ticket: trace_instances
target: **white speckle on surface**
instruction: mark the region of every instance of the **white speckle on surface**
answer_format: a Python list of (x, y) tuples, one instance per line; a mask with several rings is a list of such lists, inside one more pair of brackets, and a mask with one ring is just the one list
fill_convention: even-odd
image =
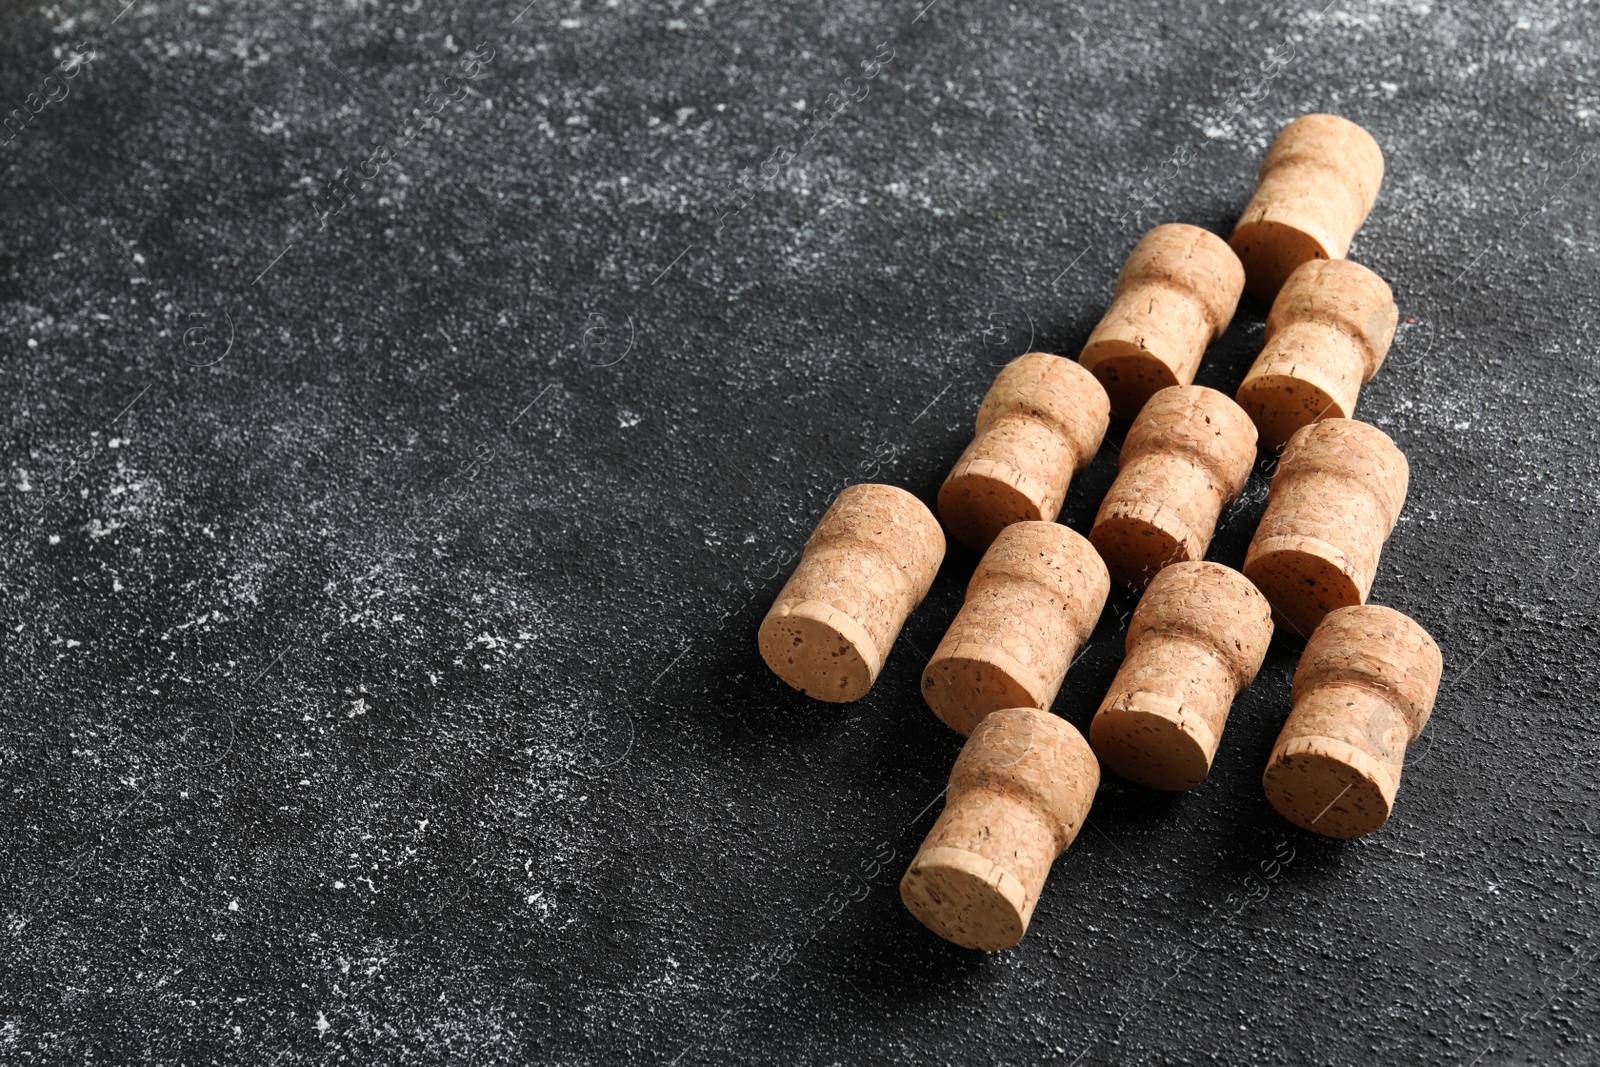
[(315, 1025), (319, 1033), (325, 1033), (331, 1028), (331, 1024), (326, 1019), (324, 1013), (319, 1011)]
[(239, 902), (235, 899), (230, 901), (227, 907), (230, 912), (238, 912), (240, 908)]

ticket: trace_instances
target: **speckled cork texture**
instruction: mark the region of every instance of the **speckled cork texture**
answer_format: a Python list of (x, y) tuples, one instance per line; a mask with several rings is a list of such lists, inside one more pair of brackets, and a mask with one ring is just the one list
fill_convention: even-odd
[(1429, 719), (1442, 675), (1442, 656), (1436, 643), (1422, 627), (1402, 613), (1383, 606), (1365, 605), (1332, 611), (1308, 641), (1292, 683), (1292, 710), (1275, 744), (1262, 779), (1268, 800), (1284, 817), (1304, 829), (1335, 838), (1353, 838), (1383, 826), (1392, 812), (1408, 745), (1418, 737)]
[(1399, 315), (1389, 286), (1375, 273), (1352, 260), (1315, 260), (1301, 265), (1292, 273), (1274, 301), (1265, 325), (1263, 349), (1238, 389), (1238, 402), (1256, 424), (1263, 449), (1276, 450), (1300, 427), (1323, 418), (1348, 418), (1353, 415), (1360, 387), (1380, 369), (1395, 333)]
[(1110, 402), (1098, 381), (1075, 362), (1049, 353), (1032, 352), (1013, 360), (997, 376), (978, 410), (975, 437), (953, 467), (938, 493), (938, 511), (953, 537), (972, 548), (983, 551), (1006, 525), (1022, 521), (1055, 519), (1074, 476), (1090, 464), (1109, 426)]
[(816, 526), (797, 566), (761, 624), (757, 640), (763, 660), (786, 683), (811, 697), (838, 703), (858, 699), (871, 688), (906, 618), (927, 593), (945, 553), (945, 539), (936, 519), (920, 500), (900, 488), (877, 484), (861, 484), (844, 488)]
[(1169, 386), (1191, 384), (1208, 345), (1227, 330), (1244, 286), (1244, 269), (1227, 243), (1211, 232), (1191, 225), (1171, 224), (1156, 227), (1143, 236), (1125, 262), (1115, 284), (1113, 302), (1091, 334), (1078, 360), (1097, 377), (1110, 397), (1112, 412), (1131, 420), (1154, 393)]
[(1273, 631), (1270, 606), (1263, 595), (1240, 573), (1217, 563), (1183, 562), (1164, 569), (1148, 586), (1130, 621), (1125, 658), (1090, 727), (1090, 741), (1101, 763), (1124, 777), (1157, 790), (1185, 790), (1200, 784), (1210, 771), (1234, 697), (1252, 683), (1263, 662)]
[(1267, 506), (1246, 554), (1243, 572), (1272, 603), (1277, 623), (1307, 637), (1330, 611), (1366, 602), (1383, 546), (1396, 522), (1408, 490), (1409, 468), (1405, 457), (1384, 432), (1354, 419), (1327, 419), (1304, 427), (1289, 438), (1270, 488)]
[(1225, 395), (1208, 387), (1173, 386), (1156, 393), (1141, 410), (1127, 434), (1120, 454), (1119, 472), (1098, 511), (1089, 537), (1115, 580), (1141, 588), (1167, 564), (1204, 558), (1222, 510), (1244, 489), (1258, 448), (1255, 427), (1244, 411)]
[(1043, 521), (1017, 523), (1002, 530), (983, 557), (969, 583), (965, 601), (924, 670), (921, 686), (924, 699), (944, 723), (966, 736), (991, 712), (1020, 706), (1048, 710), (1057, 695), (1069, 665), (1092, 632), (1108, 597), (1110, 582), (1106, 566), (1086, 539), (1063, 525)]
[(1280, 131), (1259, 169), (1255, 194), (1241, 215), (1229, 242), (1244, 266), (1250, 293), (1271, 302), (1294, 270), (1307, 261), (1345, 258), (1352, 240), (1374, 205), (1384, 173), (1383, 155), (1375, 139), (1359, 125), (1337, 116), (1313, 113), (1292, 121)]
[(1076, 728), (1047, 712), (1029, 708), (999, 710), (985, 718), (966, 742), (951, 772), (945, 807), (900, 882), (901, 899), (918, 920), (942, 937), (963, 947), (995, 951), (1016, 945), (1024, 935), (1054, 860), (1072, 843), (1084, 823), (1100, 781), (1100, 769), (1093, 753)]

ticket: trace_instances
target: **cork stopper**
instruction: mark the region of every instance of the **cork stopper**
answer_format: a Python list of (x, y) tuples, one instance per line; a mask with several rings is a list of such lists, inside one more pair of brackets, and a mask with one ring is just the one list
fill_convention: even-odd
[(1048, 711), (1059, 691), (1067, 669), (1092, 632), (1110, 591), (1106, 567), (1086, 538), (1055, 522), (1030, 521), (1014, 524), (1001, 531), (982, 558), (968, 586), (965, 602), (924, 670), (921, 687), (925, 700), (943, 722), (966, 736), (992, 711), (1023, 706)]
[(1301, 828), (1335, 838), (1353, 838), (1380, 828), (1391, 815), (1408, 745), (1418, 737), (1430, 716), (1442, 674), (1442, 653), (1428, 633), (1408, 616), (1384, 606), (1350, 606), (1330, 613), (1308, 641), (1293, 682), (1291, 712), (1272, 751), (1262, 780), (1266, 795), (1278, 812)]
[(1024, 935), (1054, 859), (1071, 844), (1083, 824), (1099, 784), (1100, 772), (1094, 755), (1077, 730), (1052, 714), (1029, 708), (994, 711), (974, 730), (953, 767), (945, 807), (900, 882), (901, 899), (918, 920), (941, 937), (964, 947), (995, 951), (1016, 945)]
[(844, 489), (819, 521), (794, 571), (761, 624), (757, 641), (764, 661), (786, 683), (811, 697), (836, 702), (856, 701), (871, 688), (908, 614), (924, 599), (943, 558), (946, 544), (937, 520), (920, 500), (902, 489), (882, 484), (859, 484)]
[(980, 551), (987, 547), (1003, 527), (1012, 523), (1033, 520), (1051, 521), (1058, 515), (1072, 478), (1091, 463), (1109, 424), (1109, 401), (1099, 383), (1077, 363), (1048, 353), (1036, 352), (1023, 355), (1002, 369), (980, 405), (974, 437), (939, 490), (937, 509), (951, 533), (960, 542)]
[(1267, 506), (1246, 555), (1243, 572), (1264, 593), (1274, 609), (1276, 621), (1303, 636), (1310, 635), (1330, 610), (1364, 603), (1374, 578), (1383, 545), (1395, 525), (1406, 495), (1409, 473), (1407, 460), (1386, 434), (1370, 425), (1351, 419), (1327, 419), (1306, 426), (1289, 438), (1270, 488)]
[(1099, 760), (1119, 774), (1150, 788), (1185, 791), (1199, 784), (1208, 775), (1235, 695), (1252, 683), (1264, 659), (1274, 629), (1266, 598), (1240, 573), (1221, 565), (1204, 561), (1177, 563), (1160, 572), (1150, 583), (1131, 619), (1123, 662), (1090, 727), (1090, 741)]
[(1098, 378), (1110, 398), (1112, 412), (1123, 418), (1132, 419), (1152, 394), (1166, 387), (1191, 384), (1207, 346), (1227, 330), (1244, 286), (1244, 269), (1223, 239), (1202, 228), (1179, 224), (1157, 226), (1143, 236), (1125, 262), (1116, 283), (1112, 305), (1094, 329), (1078, 360)]
[(1244, 489), (1256, 454), (1256, 430), (1244, 411), (1223, 394), (1207, 387), (1173, 386), (1157, 392), (1140, 411), (1128, 433), (1121, 452), (1119, 472), (1100, 507), (1089, 537), (1115, 580), (1140, 588), (1167, 564), (1204, 558), (1222, 510)]
[(1334, 115), (1310, 114), (1292, 121), (1279, 132), (1258, 173), (1256, 192), (1242, 214), (1229, 241), (1244, 266), (1249, 292), (1271, 302), (1291, 273), (1302, 264), (1315, 259), (1343, 259), (1353, 237), (1367, 217), (1375, 201), (1384, 172), (1383, 155), (1375, 139), (1359, 125)]
[(1390, 288), (1376, 273), (1350, 260), (1309, 261), (1294, 270), (1277, 296), (1266, 321), (1265, 346), (1238, 389), (1238, 401), (1259, 429), (1262, 447), (1276, 451), (1298, 428), (1323, 418), (1349, 418), (1353, 414), (1360, 387), (1376, 373), (1388, 352), (1399, 318)]

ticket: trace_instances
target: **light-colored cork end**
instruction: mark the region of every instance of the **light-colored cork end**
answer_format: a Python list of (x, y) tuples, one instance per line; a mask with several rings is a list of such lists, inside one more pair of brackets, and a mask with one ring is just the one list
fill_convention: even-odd
[(920, 851), (900, 882), (901, 901), (924, 926), (945, 939), (964, 948), (997, 951), (1015, 946), (1024, 936), (1032, 909), (1025, 887), (1007, 869), (975, 852), (945, 847)]
[(1274, 218), (1269, 209), (1260, 209), (1251, 217), (1242, 218), (1229, 240), (1230, 246), (1244, 266), (1247, 292), (1269, 304), (1275, 299), (1291, 274), (1303, 264), (1315, 260), (1331, 259), (1336, 253), (1329, 248), (1337, 244), (1326, 236), (1319, 236), (1280, 218)]
[(831, 702), (851, 702), (868, 693), (882, 666), (868, 631), (844, 613), (820, 601), (793, 600), (777, 602), (761, 624), (757, 642), (764, 661), (781, 680), (807, 696)]
[(1274, 452), (1302, 427), (1325, 418), (1348, 418), (1351, 412), (1325, 387), (1315, 380), (1316, 370), (1298, 369), (1295, 375), (1268, 373), (1249, 376), (1242, 382), (1237, 395), (1238, 404), (1247, 413), (1258, 430), (1260, 447), (1267, 452)]
[(981, 551), (1006, 527), (1019, 522), (1044, 520), (1039, 502), (1052, 496), (1049, 488), (1011, 464), (980, 458), (960, 460), (941, 487), (938, 496), (939, 514), (952, 537), (963, 544)]
[(1253, 544), (1242, 572), (1272, 603), (1274, 622), (1307, 639), (1329, 613), (1340, 608), (1362, 604), (1364, 593), (1353, 566), (1338, 547), (1317, 539), (1293, 536), (1270, 539)]
[(1115, 337), (1102, 337), (1091, 341), (1080, 358), (1093, 372), (1108, 395), (1113, 413), (1121, 418), (1132, 419), (1155, 392), (1172, 386), (1184, 384), (1163, 359), (1142, 347), (1142, 339), (1130, 339)]
[(947, 653), (936, 654), (925, 669), (922, 680), (922, 690), (925, 701), (943, 723), (966, 737), (994, 710), (1017, 707), (1033, 707), (1045, 711), (1054, 696), (1030, 689), (1025, 679), (1030, 672), (1013, 657), (997, 647), (968, 642)]
[(1263, 786), (1270, 803), (1280, 814), (1300, 828), (1332, 838), (1349, 839), (1375, 831), (1386, 823), (1392, 812), (1399, 777), (1392, 770), (1354, 746), (1340, 740), (1315, 736), (1297, 738), (1275, 750), (1263, 775)]
[(1087, 467), (1098, 450), (1109, 423), (1111, 404), (1097, 378), (1073, 361), (1049, 353), (1035, 352), (1018, 357), (1001, 370), (979, 407), (974, 438), (954, 466), (938, 494), (938, 510), (953, 538), (977, 550), (984, 550), (1005, 526), (1022, 521), (1054, 521), (1074, 476)]
[(1206, 545), (1178, 516), (1158, 501), (1133, 504), (1119, 509), (1117, 513), (1096, 521), (1089, 538), (1105, 563), (1113, 580), (1137, 589), (1142, 588), (1163, 569), (1172, 564), (1196, 559), (1204, 555)]
[(1153, 693), (1131, 692), (1123, 695), (1114, 705), (1101, 708), (1091, 723), (1089, 740), (1099, 760), (1121, 776), (1149, 788), (1170, 791), (1188, 790), (1200, 784), (1207, 775), (1220, 740), (1200, 716), (1187, 710), (1179, 700)]

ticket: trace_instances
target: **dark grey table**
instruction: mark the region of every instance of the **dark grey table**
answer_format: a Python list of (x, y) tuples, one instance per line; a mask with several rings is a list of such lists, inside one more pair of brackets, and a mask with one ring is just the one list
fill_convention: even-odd
[[(568, 2), (442, 4), (6, 2), (0, 9), (4, 458), (0, 731), (0, 1063), (1079, 1062), (1594, 1063), (1600, 1056), (1595, 887), (1597, 621), (1600, 20), (1583, 3), (1061, 4), (951, 0), (815, 5)], [(1389, 176), (1353, 253), (1393, 283), (1404, 327), (1358, 409), (1409, 454), (1413, 487), (1372, 594), (1429, 626), (1446, 653), (1445, 686), (1387, 828), (1355, 843), (1314, 840), (1276, 817), (1258, 787), (1300, 649), (1282, 638), (1235, 711), (1213, 775), (1191, 795), (1160, 797), (1107, 776), (1085, 832), (1057, 866), (1023, 945), (988, 957), (942, 943), (903, 911), (895, 884), (928, 827), (959, 741), (922, 707), (915, 682), (976, 560), (955, 550), (868, 699), (845, 707), (807, 702), (769, 676), (755, 653), (754, 628), (823, 507), (850, 481), (890, 480), (932, 499), (999, 364), (1030, 348), (1073, 355), (1108, 301), (1117, 266), (1143, 230), (1169, 220), (1229, 230), (1276, 129), (1320, 109), (1364, 123), (1385, 148)], [(1116, 592), (1054, 710), (1084, 728), (1117, 665), (1131, 594)], [(1259, 347), (1265, 308), (1248, 299), (1199, 378), (1231, 393)], [(1265, 463), (1215, 539), (1211, 558), (1237, 566), (1265, 500)], [(1105, 447), (1061, 517), (1082, 532), (1115, 471)]]

